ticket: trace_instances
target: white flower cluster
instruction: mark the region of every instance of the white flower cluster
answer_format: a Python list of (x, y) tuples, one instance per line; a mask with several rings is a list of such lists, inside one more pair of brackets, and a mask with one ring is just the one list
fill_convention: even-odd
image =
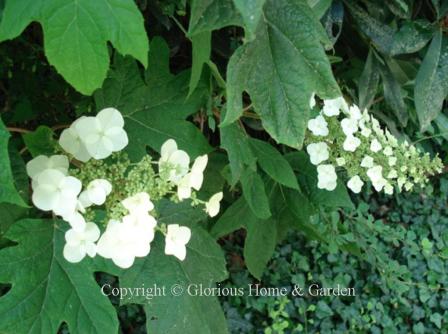
[[(142, 191), (131, 193), (125, 199), (121, 198), (123, 191), (113, 178), (99, 177), (90, 177), (90, 181), (83, 184), (80, 178), (74, 177), (82, 172), (82, 166), (71, 170), (69, 156), (62, 155), (38, 156), (27, 163), (27, 172), (32, 181), (32, 203), (41, 210), (52, 212), (70, 224), (71, 228), (65, 234), (66, 243), (62, 254), (69, 262), (78, 263), (87, 255), (91, 257), (98, 255), (111, 260), (120, 268), (129, 268), (133, 264), (136, 257), (146, 257), (150, 251), (150, 245), (157, 230), (165, 234), (165, 254), (174, 256), (183, 261), (186, 256), (186, 246), (191, 237), (191, 231), (188, 227), (175, 224), (158, 226), (154, 212), (154, 205), (148, 192)], [(120, 112), (113, 108), (105, 108), (95, 117), (81, 117), (61, 133), (59, 144), (70, 156), (82, 162), (94, 161), (104, 159), (121, 150), (128, 144), (128, 138), (124, 128), (124, 120)], [(170, 193), (171, 186), (177, 186), (177, 200), (192, 198), (195, 204), (203, 204), (207, 213), (212, 217), (218, 214), (222, 197), (222, 192), (212, 196), (207, 203), (192, 197), (192, 190), (199, 190), (203, 182), (203, 175), (208, 159), (207, 155), (197, 157), (190, 170), (190, 158), (186, 152), (178, 149), (175, 141), (171, 139), (162, 144), (160, 159), (158, 163), (160, 180), (158, 190), (162, 195)], [(122, 214), (116, 218), (108, 219), (103, 234), (98, 225), (86, 218), (93, 206), (103, 206), (106, 210), (111, 207), (120, 208)], [(130, 184), (136, 183), (141, 187), (142, 180), (123, 180)], [(150, 172), (154, 173), (151, 169), (144, 173), (146, 178)], [(123, 174), (133, 175), (125, 169)], [(93, 174), (99, 172), (94, 168)]]
[[(438, 157), (431, 160), (428, 153), (422, 155), (416, 147), (405, 141), (400, 144), (394, 136), (387, 130), (382, 130), (378, 121), (364, 109), (363, 113), (356, 105), (349, 106), (342, 97), (334, 99), (325, 100), (322, 109), (317, 117), (309, 120), (308, 125), (309, 134), (306, 138), (306, 150), (310, 157), (311, 163), (317, 166), (318, 178), (318, 188), (333, 191), (337, 185), (337, 177), (336, 168), (340, 167), (346, 170), (349, 177), (347, 187), (355, 193), (360, 193), (365, 182), (370, 182), (377, 192), (383, 191), (387, 194), (392, 194), (395, 186), (400, 192), (403, 188), (410, 191), (415, 185), (424, 185), (428, 180), (428, 176), (441, 172), (443, 165)], [(315, 105), (315, 101), (311, 101), (310, 106)]]

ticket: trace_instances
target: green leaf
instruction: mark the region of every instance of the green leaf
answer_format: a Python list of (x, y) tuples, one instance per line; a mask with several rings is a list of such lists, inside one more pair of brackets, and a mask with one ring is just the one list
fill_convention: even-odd
[(256, 218), (251, 211), (243, 197), (241, 196), (228, 207), (220, 217), (216, 223), (212, 227), (210, 233), (214, 238), (218, 239), (239, 229), (245, 227), (245, 222), (254, 217)]
[(227, 209), (212, 228), (211, 233), (215, 238), (219, 238), (241, 228), (245, 228), (247, 233), (244, 245), (244, 256), (247, 267), (251, 274), (258, 279), (260, 279), (268, 261), (273, 255), (277, 239), (277, 235), (278, 223), (274, 218), (265, 220), (257, 218), (247, 203), (244, 197), (240, 197)]
[(234, 25), (238, 25), (242, 26), (242, 19), (235, 6), (232, 0), (192, 0), (191, 11), (188, 34), (192, 36), (199, 33), (220, 29), (226, 26)]
[(405, 54), (414, 53), (418, 51), (424, 47), (428, 42), (431, 38), (433, 33), (428, 22), (412, 21), (408, 21), (403, 24), (398, 31), (394, 34), (392, 46), (390, 51), (390, 55), (393, 56), (401, 54)]
[(26, 207), (26, 204), (18, 192), (14, 183), (13, 174), (11, 168), (11, 163), (8, 150), (8, 145), (10, 136), (9, 132), (0, 118), (0, 186), (0, 203), (6, 202), (8, 203)]
[(156, 203), (156, 211), (161, 215), (158, 219), (158, 223), (163, 224), (175, 224), (191, 226), (196, 224), (201, 221), (206, 219), (207, 216), (204, 210), (197, 207), (192, 206), (190, 201), (185, 200), (179, 203), (174, 203), (167, 199), (162, 199)]
[(232, 124), (226, 127), (225, 127), (220, 130), (221, 142), (221, 147), (227, 151), (229, 160), (232, 177), (232, 186), (241, 178), (242, 173), (245, 168), (256, 169), (256, 159), (252, 152), (247, 135), (243, 133), (242, 129), (236, 124)]
[(402, 18), (407, 18), (409, 19), (412, 13), (408, 5), (405, 1), (401, 0), (391, 0), (393, 1), (389, 1), (385, 2), (385, 3), (392, 13)]
[(199, 34), (194, 35), (191, 39), (192, 43), (192, 63), (191, 76), (189, 86), (189, 91), (188, 95), (190, 96), (197, 87), (202, 74), (203, 65), (209, 61), (211, 53), (211, 31), (207, 31)]
[(339, 176), (336, 189), (332, 191), (329, 191), (317, 188), (317, 173), (316, 166), (312, 165), (307, 154), (303, 151), (290, 153), (286, 157), (298, 175), (299, 184), (304, 195), (306, 195), (313, 204), (318, 207), (322, 206), (332, 208), (344, 207), (354, 209), (354, 206), (352, 202), (345, 186)]
[(143, 65), (147, 65), (148, 41), (142, 16), (133, 0), (100, 0), (96, 1), (84, 0), (8, 0), (4, 9), (3, 18), (0, 24), (0, 41), (11, 39), (20, 35), (27, 25), (34, 21), (41, 23), (44, 32), (45, 52), (50, 64), (54, 65), (59, 73), (75, 88), (82, 93), (88, 95), (92, 94), (94, 90), (100, 87), (106, 76), (109, 65), (109, 57), (107, 45), (108, 40), (122, 55), (130, 55), (138, 59)]
[(309, 5), (313, 10), (316, 15), (319, 19), (323, 17), (326, 12), (330, 7), (332, 2), (332, 0), (307, 0), (307, 1)]
[(227, 70), (227, 110), (225, 118), (221, 126), (223, 127), (237, 120), (242, 114), (241, 94), (244, 90), (249, 93), (256, 112), (260, 115), (264, 127), (275, 141), (297, 148), (301, 147), (309, 115), (309, 101), (313, 92), (324, 98), (329, 98), (339, 96), (340, 92), (331, 71), (330, 64), (321, 43), (330, 44), (325, 31), (305, 0), (268, 0), (264, 6), (263, 16), (257, 29), (255, 39), (238, 48), (230, 59)]
[(80, 264), (70, 264), (62, 257), (62, 249), (65, 242), (63, 229), (54, 225), (55, 221), (47, 220), (21, 220), (12, 226), (7, 233), (8, 238), (19, 244), (0, 250), (0, 282), (13, 284), (11, 290), (4, 296), (0, 298), (0, 333), (56, 333), (63, 322), (67, 323), (70, 333), (118, 333), (118, 322), (115, 310), (107, 298), (102, 293), (94, 278), (94, 272), (100, 270), (90, 259), (84, 259)]
[[(217, 297), (197, 296), (189, 295), (201, 287), (204, 289), (213, 288), (215, 282), (224, 280), (227, 276), (224, 257), (220, 248), (207, 232), (198, 227), (192, 229), (192, 236), (187, 246), (187, 258), (183, 261), (179, 261), (176, 257), (164, 255), (164, 239), (158, 234), (152, 243), (150, 255), (135, 262), (133, 266), (120, 277), (120, 284), (124, 287), (166, 287), (166, 295), (153, 297), (149, 302), (143, 295), (123, 300), (123, 304), (136, 303), (143, 304), (146, 312), (148, 333), (192, 334), (203, 333), (227, 333), (226, 321)], [(171, 289), (175, 284), (182, 287), (183, 293), (178, 296), (172, 294)]]
[(268, 261), (273, 255), (276, 243), (281, 241), (287, 234), (290, 229), (294, 228), (302, 233), (307, 237), (313, 239), (326, 242), (326, 238), (320, 234), (318, 230), (310, 223), (309, 219), (311, 214), (315, 211), (308, 199), (296, 190), (283, 187), (277, 183), (270, 181), (265, 185), (269, 192), (268, 196), (272, 213), (272, 217), (268, 219), (261, 219), (256, 216), (243, 196), (233, 202), (221, 216), (212, 228), (210, 233), (216, 238), (220, 238), (232, 232), (242, 228), (246, 228), (247, 234), (244, 246), (244, 256), (248, 269), (253, 276), (260, 279)]
[(299, 188), (296, 177), (291, 167), (288, 162), (273, 146), (266, 142), (252, 138), (250, 138), (250, 143), (259, 165), (271, 178), (279, 183), (291, 188), (295, 189)]
[(388, 64), (384, 64), (386, 65), (378, 64), (382, 80), (384, 96), (386, 102), (390, 107), (394, 113), (396, 117), (402, 126), (406, 126), (408, 121), (409, 117), (408, 111), (403, 98), (402, 90), (400, 85), (392, 73), (390, 68)]
[(56, 141), (53, 137), (55, 132), (50, 128), (46, 126), (40, 126), (33, 132), (23, 134), (23, 139), (29, 151), (33, 157), (40, 155), (51, 155), (55, 153), (54, 149), (56, 145)]
[(2, 216), (0, 220), (0, 240), (2, 239), (10, 227), (11, 226), (20, 219), (24, 218), (29, 211), (25, 208), (19, 206), (7, 203), (0, 203), (0, 211)]
[(246, 32), (246, 37), (250, 40), (253, 38), (257, 27), (263, 12), (263, 6), (266, 0), (233, 0), (234, 3), (241, 15), (243, 20)]
[(442, 109), (443, 102), (448, 93), (448, 82), (446, 79), (448, 75), (448, 44), (446, 38), (442, 38), (442, 32), (438, 31), (435, 35), (431, 43), (420, 67), (415, 81), (414, 96), (416, 109), (421, 129), (424, 130), (430, 125), (431, 121), (435, 119)]
[(244, 258), (248, 269), (253, 276), (259, 280), (260, 280), (268, 262), (271, 258), (275, 249), (277, 238), (277, 234), (276, 221), (272, 219), (264, 220), (256, 219), (251, 219), (246, 222), (247, 235), (245, 240), (244, 251)]
[(195, 125), (185, 119), (197, 112), (204, 102), (207, 91), (201, 84), (187, 100), (190, 73), (185, 71), (175, 76), (169, 72), (168, 54), (170, 50), (162, 38), (155, 38), (151, 43), (151, 53), (147, 83), (144, 82), (136, 64), (132, 59), (118, 57), (101, 90), (95, 92), (95, 101), (98, 109), (109, 107), (115, 107), (122, 112), (125, 120), (125, 128), (129, 137), (129, 144), (125, 149), (133, 160), (138, 160), (145, 154), (148, 146), (158, 152), (162, 144), (168, 139), (175, 139), (179, 147), (193, 157), (210, 152), (211, 148), (203, 135)]
[(11, 168), (15, 187), (18, 193), (24, 201), (25, 203), (29, 203), (30, 195), (30, 180), (28, 175), (26, 171), (26, 166), (24, 161), (21, 155), (16, 147), (10, 141), (9, 146), (9, 155)]
[[(218, 244), (205, 230), (196, 224), (205, 217), (204, 210), (192, 206), (186, 201), (179, 204), (167, 200), (163, 200), (157, 204), (157, 211), (160, 215), (158, 223), (188, 225), (192, 231), (191, 239), (187, 245), (187, 255), (185, 260), (181, 261), (173, 256), (164, 255), (164, 241), (162, 235), (157, 234), (151, 245), (151, 252), (147, 257), (136, 260), (133, 266), (119, 275), (121, 287), (165, 287), (165, 294), (153, 297), (149, 302), (144, 295), (135, 295), (121, 301), (124, 305), (134, 303), (143, 304), (147, 317), (147, 333), (193, 334), (200, 333), (227, 333), (227, 327), (223, 312), (216, 296), (193, 296), (194, 292), (201, 287), (204, 289), (213, 288), (215, 283), (227, 278), (225, 258)], [(180, 285), (183, 292), (179, 295), (173, 294), (171, 288), (175, 285)]]
[(359, 106), (361, 110), (368, 109), (372, 103), (376, 94), (378, 87), (380, 77), (376, 59), (371, 50), (370, 50), (362, 73), (358, 83), (359, 101)]
[(442, 316), (438, 313), (432, 313), (430, 316), (430, 321), (436, 325), (437, 327), (437, 328), (441, 329), (442, 327)]
[(380, 22), (371, 16), (359, 6), (356, 1), (350, 0), (345, 1), (345, 2), (349, 8), (350, 12), (357, 24), (360, 30), (368, 37), (369, 37), (378, 50), (385, 54), (389, 54), (393, 43), (394, 29)]
[(243, 171), (241, 178), (241, 182), (243, 191), (243, 195), (252, 211), (257, 217), (261, 219), (265, 219), (270, 218), (271, 214), (269, 206), (268, 199), (263, 181), (258, 173), (249, 169)]

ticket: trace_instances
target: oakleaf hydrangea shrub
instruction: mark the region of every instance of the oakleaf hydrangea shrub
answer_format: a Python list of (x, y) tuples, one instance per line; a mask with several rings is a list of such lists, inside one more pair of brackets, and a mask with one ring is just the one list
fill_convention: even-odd
[[(436, 156), (433, 160), (428, 153), (422, 153), (413, 145), (406, 141), (400, 142), (386, 129), (382, 129), (377, 119), (366, 110), (362, 111), (355, 105), (349, 106), (342, 97), (324, 101), (322, 109), (316, 117), (309, 120), (308, 125), (309, 134), (305, 142), (306, 150), (309, 154), (311, 163), (317, 166), (318, 178), (317, 188), (333, 191), (337, 184), (337, 169), (346, 171), (348, 178), (347, 186), (353, 193), (359, 193), (366, 182), (371, 182), (374, 188), (378, 192), (382, 191), (389, 195), (393, 193), (394, 187), (398, 191), (404, 190), (409, 191), (416, 186), (423, 186), (427, 184), (430, 176), (441, 172), (443, 167), (441, 160)], [(310, 105), (317, 109), (313, 96)]]
[(98, 255), (111, 260), (120, 268), (130, 268), (137, 257), (146, 257), (150, 252), (150, 246), (156, 232), (165, 234), (165, 254), (174, 256), (183, 261), (187, 255), (186, 247), (191, 237), (191, 231), (189, 227), (176, 224), (158, 224), (154, 203), (166, 197), (175, 202), (190, 199), (193, 206), (202, 206), (211, 218), (219, 213), (222, 192), (215, 194), (206, 202), (197, 198), (196, 191), (200, 190), (203, 182), (203, 174), (208, 162), (207, 155), (199, 156), (191, 163), (189, 155), (184, 151), (179, 149), (174, 139), (169, 139), (162, 145), (160, 158), (156, 161), (149, 155), (144, 156), (139, 162), (133, 163), (122, 150), (128, 145), (128, 139), (124, 126), (124, 120), (120, 112), (112, 107), (101, 110), (95, 117), (82, 116), (61, 133), (59, 140), (61, 153), (50, 156), (39, 155), (27, 163), (26, 170), (32, 181), (32, 202), (39, 210), (50, 212), (68, 222), (71, 228), (64, 234), (66, 242), (63, 253), (66, 260), (75, 263), (79, 262), (86, 256), (94, 257)]

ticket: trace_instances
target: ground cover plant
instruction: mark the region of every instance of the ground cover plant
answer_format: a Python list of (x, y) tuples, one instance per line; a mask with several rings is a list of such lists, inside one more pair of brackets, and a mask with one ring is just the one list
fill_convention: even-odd
[[(352, 1), (310, 0), (51, 0), (45, 1), (0, 0), (0, 333), (108, 333), (141, 331), (150, 333), (329, 332), (446, 332), (446, 237), (445, 219), (446, 183), (443, 178), (448, 124), (444, 103), (448, 92), (447, 23), (448, 3), (435, 0)], [(363, 292), (354, 299), (299, 299), (218, 296), (219, 287), (237, 287), (251, 281), (263, 287), (312, 283), (317, 276), (328, 286), (337, 282)], [(214, 293), (198, 296), (196, 288)]]

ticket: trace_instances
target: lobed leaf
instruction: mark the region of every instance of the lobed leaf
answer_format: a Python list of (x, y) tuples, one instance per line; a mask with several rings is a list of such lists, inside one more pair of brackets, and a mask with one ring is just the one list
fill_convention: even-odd
[(256, 112), (260, 115), (264, 128), (277, 142), (297, 148), (301, 147), (309, 114), (309, 100), (313, 92), (324, 98), (335, 97), (340, 94), (339, 89), (333, 77), (329, 62), (322, 47), (321, 42), (330, 44), (323, 28), (309, 6), (305, 1), (282, 0), (278, 1), (268, 0), (264, 6), (263, 16), (257, 29), (255, 39), (245, 44), (235, 51), (229, 62), (227, 70), (227, 96), (228, 102), (226, 116), (221, 126), (225, 127), (240, 117), (242, 113), (241, 92), (248, 91)]
[(39, 0), (7, 0), (0, 25), (0, 41), (11, 39), (20, 35), (27, 25), (34, 21), (41, 23), (44, 32), (45, 52), (50, 64), (54, 65), (59, 73), (77, 90), (86, 95), (92, 94), (94, 90), (100, 87), (106, 76), (109, 65), (109, 55), (106, 42), (110, 41), (122, 55), (131, 55), (139, 60), (143, 65), (147, 66), (148, 41), (142, 16), (133, 0), (55, 0), (51, 1)]
[(56, 333), (62, 323), (66, 322), (71, 333), (113, 333), (118, 331), (118, 321), (115, 310), (106, 296), (102, 295), (100, 288), (94, 278), (94, 272), (100, 269), (93, 260), (84, 259), (80, 264), (71, 264), (62, 257), (62, 250), (64, 243), (64, 228), (57, 226), (58, 222), (54, 222), (50, 220), (25, 219), (13, 225), (7, 233), (6, 237), (18, 243), (16, 246), (8, 247), (0, 251), (0, 282), (13, 284), (11, 290), (4, 296), (0, 297), (0, 332), (9, 333)]

